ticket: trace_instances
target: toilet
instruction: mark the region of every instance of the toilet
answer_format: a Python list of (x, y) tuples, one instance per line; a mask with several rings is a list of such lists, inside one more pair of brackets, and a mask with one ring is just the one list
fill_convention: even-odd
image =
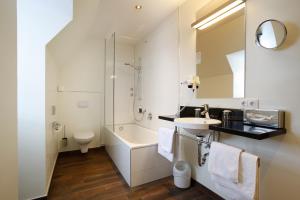
[(87, 153), (88, 151), (88, 144), (91, 142), (95, 135), (94, 132), (90, 131), (86, 131), (88, 132), (77, 132), (73, 134), (73, 137), (77, 143), (78, 143), (80, 147), (81, 153)]

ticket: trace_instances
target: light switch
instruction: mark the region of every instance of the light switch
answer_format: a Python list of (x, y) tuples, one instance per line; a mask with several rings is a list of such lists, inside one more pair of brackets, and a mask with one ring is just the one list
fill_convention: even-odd
[(254, 98), (250, 98), (252, 99), (248, 99), (248, 108), (254, 109), (258, 109), (259, 107), (259, 100)]
[(57, 106), (53, 105), (51, 107), (51, 113), (53, 116), (56, 115), (56, 107)]

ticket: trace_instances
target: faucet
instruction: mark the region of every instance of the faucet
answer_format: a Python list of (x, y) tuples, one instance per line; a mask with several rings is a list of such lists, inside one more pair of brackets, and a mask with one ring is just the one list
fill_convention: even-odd
[(201, 113), (201, 115), (205, 115), (206, 120), (207, 119), (210, 119), (209, 112), (209, 105), (207, 104), (205, 104), (203, 105), (204, 109)]

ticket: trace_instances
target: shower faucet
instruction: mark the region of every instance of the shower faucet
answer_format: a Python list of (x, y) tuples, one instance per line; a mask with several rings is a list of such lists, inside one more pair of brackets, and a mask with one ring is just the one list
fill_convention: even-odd
[(148, 113), (147, 119), (150, 120), (152, 120), (153, 117), (152, 113)]

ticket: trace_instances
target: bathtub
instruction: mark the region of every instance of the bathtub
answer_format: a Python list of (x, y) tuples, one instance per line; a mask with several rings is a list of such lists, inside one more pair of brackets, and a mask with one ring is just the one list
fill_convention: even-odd
[(172, 175), (172, 165), (169, 161), (162, 157), (157, 153), (157, 133), (148, 129), (142, 127), (135, 124), (128, 124), (124, 125), (116, 125), (114, 133), (111, 126), (105, 127), (104, 134), (105, 148), (109, 155), (127, 183), (130, 187), (134, 187), (140, 185), (156, 180)]

